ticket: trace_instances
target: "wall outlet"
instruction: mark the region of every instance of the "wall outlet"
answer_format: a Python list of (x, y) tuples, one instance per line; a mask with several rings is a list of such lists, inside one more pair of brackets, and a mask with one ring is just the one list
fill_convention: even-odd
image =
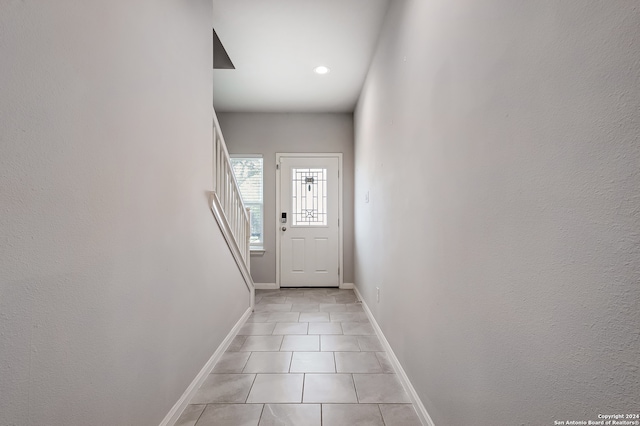
[(380, 288), (378, 287), (376, 287), (376, 297), (378, 304), (380, 301)]

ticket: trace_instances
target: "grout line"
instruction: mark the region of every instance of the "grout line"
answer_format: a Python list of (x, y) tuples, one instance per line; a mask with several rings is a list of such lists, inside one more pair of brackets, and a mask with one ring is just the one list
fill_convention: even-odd
[[(205, 406), (204, 408), (196, 420), (196, 423), (195, 421), (194, 426), (197, 426), (197, 424), (201, 418), (208, 405), (209, 404), (205, 404)], [(189, 406), (188, 404), (187, 407)]]
[[(250, 359), (253, 352), (250, 352), (250, 354), (248, 358), (247, 357), (247, 362), (243, 367), (239, 374), (251, 374), (253, 373), (251, 373), (245, 372), (246, 366), (247, 363), (248, 365), (248, 360)], [(254, 379), (255, 381), (255, 378)]]
[(266, 405), (266, 403), (264, 403), (262, 408), (258, 424), (262, 420), (262, 416), (263, 416)]
[(246, 396), (244, 404), (246, 404), (248, 400), (249, 395), (250, 395), (258, 375), (257, 372), (254, 376), (254, 378), (247, 394), (247, 398)]
[(382, 414), (381, 408), (380, 405), (382, 404), (377, 404), (380, 414), (383, 424), (383, 426), (386, 426), (386, 423)]
[(382, 365), (376, 353), (377, 352), (372, 352), (374, 358), (378, 364), (378, 365), (380, 368), (381, 373), (384, 373)]
[(358, 393), (353, 374), (351, 374), (352, 381), (354, 388), (354, 390), (356, 395), (357, 403), (360, 404), (360, 402)]
[(250, 351), (246, 361), (245, 362), (242, 367), (240, 374), (244, 374), (244, 369), (245, 369), (247, 365), (249, 360), (251, 357), (253, 353), (253, 351)]
[(282, 347), (284, 340), (284, 336), (283, 334), (282, 339), (278, 348), (278, 352), (282, 351)]

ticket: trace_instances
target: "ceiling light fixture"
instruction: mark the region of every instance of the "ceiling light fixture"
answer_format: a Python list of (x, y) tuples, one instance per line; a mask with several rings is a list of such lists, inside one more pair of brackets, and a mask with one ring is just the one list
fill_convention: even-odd
[(317, 74), (322, 75), (326, 74), (330, 72), (330, 70), (328, 67), (324, 66), (319, 66), (315, 68), (314, 71)]

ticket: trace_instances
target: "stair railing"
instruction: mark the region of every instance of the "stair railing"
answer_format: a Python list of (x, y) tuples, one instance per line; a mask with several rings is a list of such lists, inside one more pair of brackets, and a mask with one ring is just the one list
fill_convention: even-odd
[[(213, 185), (212, 210), (219, 222), (226, 239), (229, 233), (233, 241), (227, 241), (232, 251), (237, 250), (234, 256), (241, 270), (249, 288), (253, 292), (253, 282), (250, 276), (250, 239), (251, 233), (250, 210), (244, 206), (237, 182), (234, 175), (230, 158), (217, 118), (214, 111), (213, 116)], [(236, 259), (239, 254), (241, 259)], [(239, 265), (241, 260), (244, 265)]]

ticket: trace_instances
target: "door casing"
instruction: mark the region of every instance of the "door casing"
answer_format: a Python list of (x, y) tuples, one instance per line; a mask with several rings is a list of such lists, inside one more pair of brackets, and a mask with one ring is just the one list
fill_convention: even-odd
[(276, 230), (276, 286), (280, 289), (281, 279), (280, 265), (281, 257), (281, 234), (279, 230), (282, 225), (280, 221), (281, 220), (280, 213), (282, 212), (281, 199), (281, 172), (280, 163), (281, 158), (338, 158), (338, 164), (338, 241), (339, 287), (342, 288), (344, 283), (343, 276), (343, 183), (343, 153), (276, 153), (276, 220), (275, 224)]

